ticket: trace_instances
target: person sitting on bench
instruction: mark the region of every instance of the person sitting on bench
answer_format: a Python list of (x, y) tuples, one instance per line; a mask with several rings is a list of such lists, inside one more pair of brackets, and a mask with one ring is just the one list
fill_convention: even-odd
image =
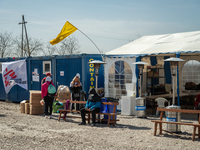
[(84, 125), (86, 124), (85, 113), (87, 112), (91, 112), (92, 114), (92, 122), (91, 126), (95, 126), (96, 114), (96, 113), (100, 112), (101, 102), (101, 98), (96, 92), (94, 88), (93, 88), (89, 90), (89, 94), (90, 94), (86, 103), (86, 104), (85, 108), (82, 108), (81, 111), (82, 122), (78, 124), (80, 125)]

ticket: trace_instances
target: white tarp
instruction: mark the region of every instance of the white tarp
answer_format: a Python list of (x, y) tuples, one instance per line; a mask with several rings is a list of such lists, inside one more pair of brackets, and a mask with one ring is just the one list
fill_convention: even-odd
[(26, 61), (24, 60), (20, 60), (18, 61), (8, 62), (2, 63), (2, 75), (5, 91), (7, 94), (13, 86), (17, 84), (18, 85), (27, 90), (28, 90), (27, 81), (27, 74)]
[(193, 32), (176, 33), (172, 34), (156, 35), (148, 36), (144, 36), (138, 39), (123, 46), (113, 50), (106, 53), (106, 55), (143, 55), (147, 54), (149, 55), (153, 54), (172, 53), (187, 53), (200, 52), (200, 31), (195, 31)]
[[(125, 93), (121, 93), (121, 90), (125, 90), (126, 83), (131, 83), (135, 84), (136, 82), (135, 69), (135, 65), (131, 64), (134, 62), (135, 62), (135, 58), (107, 58), (106, 56), (106, 64), (104, 64), (104, 68), (105, 74), (104, 72), (105, 84), (105, 96), (108, 97), (112, 97), (119, 98), (115, 96), (117, 96), (118, 94), (119, 97), (124, 94)], [(125, 62), (120, 66), (115, 66), (116, 64), (114, 63), (122, 61)], [(115, 83), (118, 81), (120, 81), (120, 83)], [(120, 73), (119, 71), (120, 68)], [(128, 75), (130, 74), (131, 76)], [(122, 77), (121, 79), (119, 78)], [(114, 73), (114, 77), (113, 75)]]

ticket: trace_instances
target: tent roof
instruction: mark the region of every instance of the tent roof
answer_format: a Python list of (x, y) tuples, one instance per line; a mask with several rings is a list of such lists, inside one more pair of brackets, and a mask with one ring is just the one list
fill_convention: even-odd
[(144, 36), (134, 41), (106, 53), (106, 55), (115, 56), (115, 55), (134, 56), (141, 56), (148, 55), (161, 54), (180, 53), (193, 53), (200, 52), (200, 31), (195, 31), (193, 32), (176, 33), (172, 34), (156, 35), (148, 36)]

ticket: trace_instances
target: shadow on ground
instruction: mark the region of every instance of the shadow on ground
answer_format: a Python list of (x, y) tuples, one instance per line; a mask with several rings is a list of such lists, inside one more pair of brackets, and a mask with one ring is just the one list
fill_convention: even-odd
[(0, 114), (0, 117), (5, 117), (5, 115)]
[[(175, 135), (164, 132), (164, 133), (161, 134), (163, 135), (155, 135), (158, 137), (162, 138), (163, 137), (177, 139), (188, 140), (188, 141), (192, 140), (192, 134), (187, 132), (182, 132), (179, 134), (177, 134)], [(194, 141), (200, 141), (200, 138), (199, 140), (197, 136), (196, 135)]]

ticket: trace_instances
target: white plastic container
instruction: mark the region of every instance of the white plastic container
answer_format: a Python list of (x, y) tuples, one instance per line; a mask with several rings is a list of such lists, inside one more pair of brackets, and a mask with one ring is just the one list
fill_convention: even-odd
[(135, 96), (135, 90), (136, 84), (132, 83), (125, 83), (126, 87), (127, 96)]
[(121, 115), (129, 115), (127, 116), (135, 115), (135, 107), (136, 103), (135, 96), (122, 96), (121, 103)]

